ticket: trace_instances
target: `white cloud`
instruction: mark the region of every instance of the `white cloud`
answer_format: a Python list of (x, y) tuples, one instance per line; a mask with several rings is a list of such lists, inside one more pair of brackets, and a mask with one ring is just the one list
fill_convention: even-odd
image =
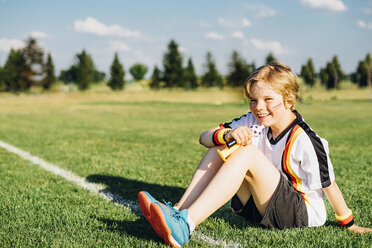
[(25, 45), (25, 44), (22, 40), (14, 39), (10, 39), (2, 38), (4, 39), (0, 39), (0, 50), (3, 51), (7, 52), (11, 50), (12, 48), (15, 49), (19, 49), (24, 47)]
[(360, 19), (357, 23), (357, 26), (361, 28), (368, 29), (372, 29), (372, 22), (368, 23), (365, 22), (361, 20)]
[(221, 26), (228, 27), (234, 27), (235, 25), (236, 24), (232, 21), (225, 18), (220, 17), (219, 19), (218, 17), (218, 21)]
[(218, 40), (222, 40), (223, 38), (223, 36), (215, 32), (209, 32), (205, 34), (205, 37), (211, 39)]
[(34, 38), (52, 38), (52, 36), (47, 34), (47, 33), (41, 31), (33, 30), (35, 31), (31, 31), (29, 34), (29, 36), (30, 36)]
[(343, 2), (340, 0), (301, 0), (302, 4), (310, 7), (311, 8), (325, 9), (328, 10), (332, 11), (336, 11), (341, 12), (339, 11), (344, 11), (347, 9)]
[(238, 31), (233, 33), (232, 32), (232, 36), (233, 38), (242, 39), (244, 38), (244, 34), (242, 32)]
[(244, 27), (250, 27), (251, 25), (251, 23), (248, 19), (244, 18), (243, 19), (242, 23)]
[(140, 31), (135, 31), (129, 30), (119, 25), (115, 25), (107, 26), (104, 24), (91, 17), (89, 17), (84, 20), (76, 20), (74, 23), (74, 29), (79, 32), (84, 32), (91, 33), (103, 36), (129, 37), (136, 37), (140, 35)]
[(256, 13), (256, 16), (264, 18), (276, 16), (278, 14), (276, 10), (272, 9), (269, 7), (265, 5), (261, 4), (245, 4), (245, 8), (250, 10)]
[(256, 49), (261, 50), (270, 51), (276, 54), (284, 54), (288, 52), (285, 48), (283, 48), (281, 44), (277, 41), (263, 41), (256, 39), (251, 39), (250, 42)]
[(361, 10), (364, 14), (371, 15), (372, 15), (372, 9), (370, 8), (362, 8)]
[(109, 49), (115, 51), (130, 51), (130, 47), (128, 45), (121, 41), (114, 40), (110, 40), (109, 43)]

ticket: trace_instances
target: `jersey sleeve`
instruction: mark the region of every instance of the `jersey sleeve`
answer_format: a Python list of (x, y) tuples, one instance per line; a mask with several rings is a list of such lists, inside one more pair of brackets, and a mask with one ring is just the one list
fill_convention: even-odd
[(241, 116), (241, 117), (234, 119), (230, 122), (225, 123), (222, 125), (226, 128), (228, 128), (235, 129), (240, 126), (246, 126), (250, 127), (253, 125), (257, 125), (258, 123), (254, 116), (251, 112), (250, 112), (246, 114)]
[(300, 163), (301, 170), (305, 173), (308, 187), (312, 190), (329, 187), (335, 179), (333, 168), (329, 155), (328, 143), (325, 139), (321, 138), (314, 133), (313, 135), (303, 132), (299, 138), (300, 139), (296, 139), (294, 146), (296, 147), (292, 155), (294, 160)]

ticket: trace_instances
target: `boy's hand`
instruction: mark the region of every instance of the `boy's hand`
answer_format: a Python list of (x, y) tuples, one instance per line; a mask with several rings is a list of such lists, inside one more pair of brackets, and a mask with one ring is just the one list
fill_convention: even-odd
[(361, 227), (354, 224), (348, 228), (348, 230), (354, 233), (364, 234), (365, 233), (372, 233), (372, 229), (370, 228)]
[(226, 132), (225, 138), (226, 140), (230, 140), (234, 139), (237, 143), (238, 144), (245, 146), (251, 144), (252, 142), (252, 134), (251, 129), (245, 126), (241, 126), (227, 133)]

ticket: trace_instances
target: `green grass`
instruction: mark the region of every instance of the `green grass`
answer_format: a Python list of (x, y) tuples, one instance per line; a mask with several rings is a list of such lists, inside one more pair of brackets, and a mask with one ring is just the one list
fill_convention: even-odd
[[(246, 113), (249, 109), (237, 92), (230, 91), (225, 94), (219, 91), (200, 91), (196, 92), (163, 91), (159, 92), (119, 93), (55, 93), (44, 95), (0, 95), (0, 140), (16, 146), (93, 182), (102, 184), (110, 190), (126, 199), (135, 200), (139, 190), (148, 190), (157, 198), (176, 202), (189, 182), (196, 166), (206, 150), (198, 144), (198, 137), (202, 131)], [(0, 247), (164, 247), (144, 218), (103, 199), (0, 148)], [(372, 191), (372, 124), (372, 104), (364, 90), (354, 95), (359, 99), (342, 100), (332, 95), (344, 93), (325, 92), (318, 101), (317, 94), (304, 100), (297, 108), (314, 130), (328, 141), (337, 181), (349, 206), (353, 210), (357, 224), (372, 227), (372, 202), (370, 198)], [(283, 231), (263, 229), (249, 224), (231, 213), (228, 204), (214, 214), (197, 228), (198, 232), (228, 242), (236, 242), (248, 247), (372, 247), (372, 235), (354, 235), (337, 227), (331, 208), (327, 201), (328, 218), (325, 226), (318, 228), (292, 229)], [(209, 247), (208, 243), (193, 238), (187, 247)]]

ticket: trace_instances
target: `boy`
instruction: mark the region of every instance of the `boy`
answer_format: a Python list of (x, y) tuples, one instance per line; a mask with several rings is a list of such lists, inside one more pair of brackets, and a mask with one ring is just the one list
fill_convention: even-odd
[[(296, 77), (288, 66), (278, 62), (273, 62), (255, 70), (248, 79), (244, 87), (247, 96), (250, 100), (250, 108), (251, 112), (219, 127), (203, 132), (200, 137), (200, 143), (209, 149), (199, 164), (187, 189), (181, 199), (174, 207), (160, 203), (147, 192), (139, 192), (139, 203), (142, 211), (159, 236), (169, 245), (179, 247), (188, 242), (190, 234), (199, 224), (231, 199), (231, 205), (234, 212), (252, 222), (271, 228), (313, 227), (324, 225), (326, 218), (326, 211), (323, 199), (325, 193), (335, 212), (337, 221), (349, 230), (360, 233), (371, 232), (372, 229), (355, 226), (351, 210), (347, 206), (335, 180), (332, 164), (329, 158), (327, 141), (319, 137), (306, 123), (298, 112), (293, 109), (299, 97)], [(216, 148), (233, 139), (242, 146), (224, 162), (217, 153)], [(251, 126), (263, 127), (253, 146)]]

